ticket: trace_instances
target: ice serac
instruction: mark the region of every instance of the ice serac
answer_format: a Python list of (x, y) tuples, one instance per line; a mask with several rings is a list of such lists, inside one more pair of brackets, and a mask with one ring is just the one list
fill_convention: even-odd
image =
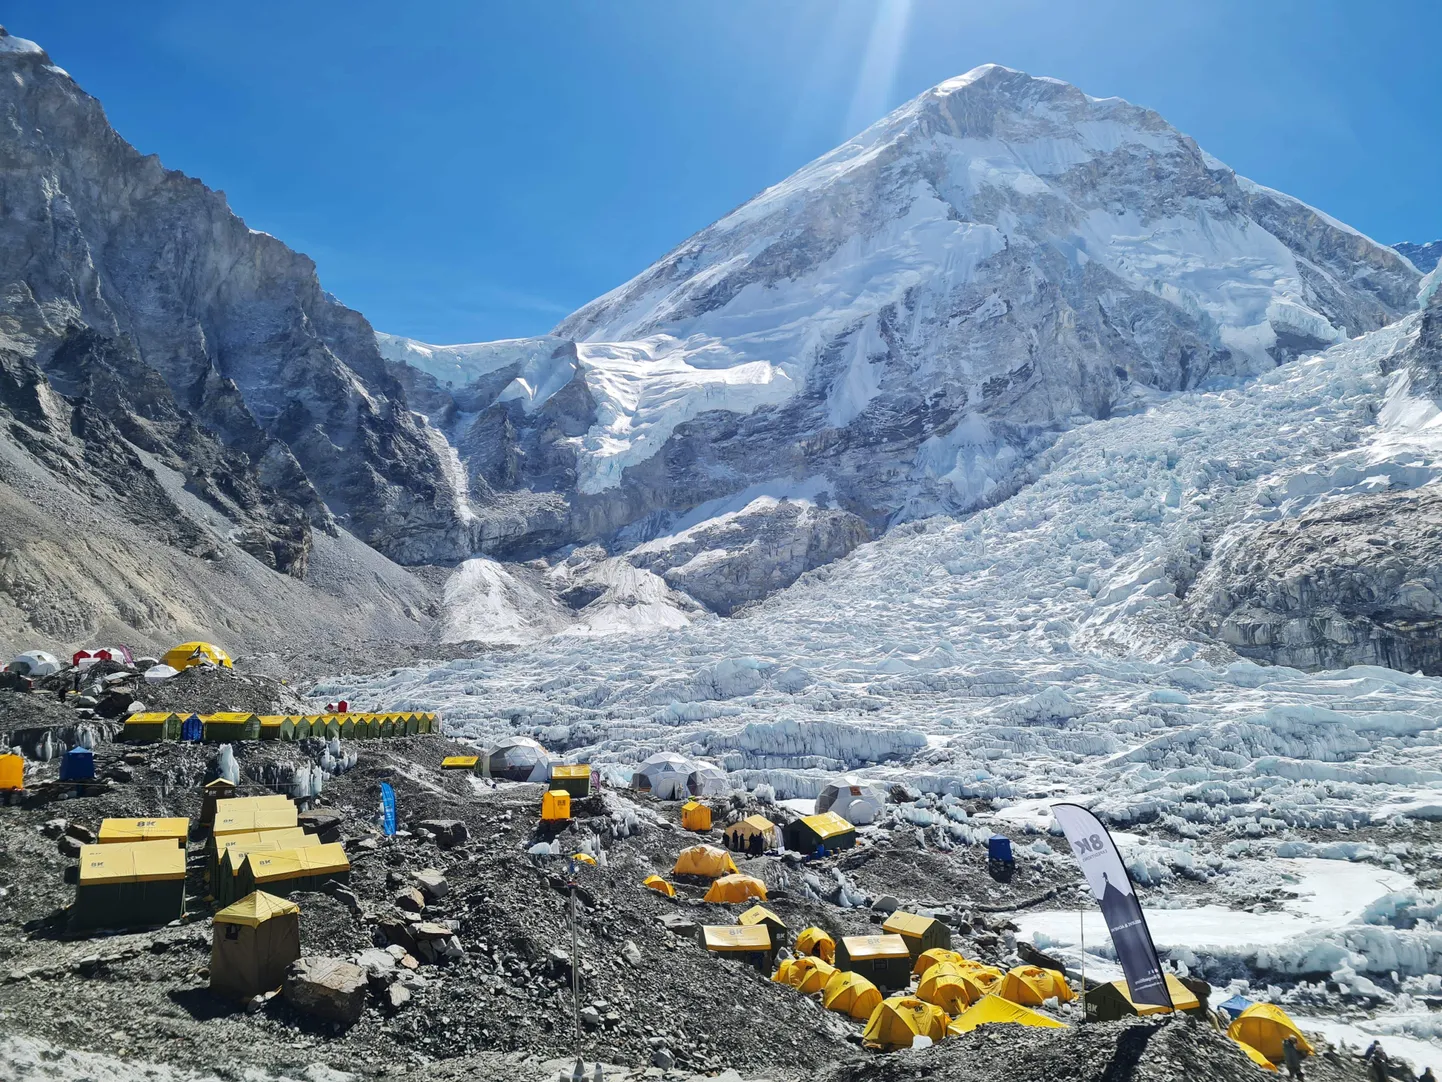
[[(1420, 275), (1403, 256), (1296, 200), (1239, 177), (1151, 111), (1114, 98), (1095, 99), (1064, 83), (990, 65), (943, 83), (687, 240), (642, 274), (569, 316), (546, 339), (483, 348), (392, 343), (387, 356), (431, 377), (470, 380), (436, 402), (464, 423), (457, 437), (489, 553), (530, 556), (562, 542), (601, 542), (616, 548), (670, 534), (701, 504), (725, 501), (757, 485), (825, 483), (830, 510), (874, 537), (898, 521), (992, 503), (1014, 491), (1022, 467), (1062, 429), (1130, 409), (1156, 391), (1177, 391), (1259, 372), (1391, 322), (1414, 307)], [(697, 586), (708, 605), (723, 612), (795, 577), (733, 567)], [(778, 528), (796, 521), (796, 508), (777, 503)], [(805, 531), (788, 535), (787, 548), (806, 547)]]
[(0, 53), (0, 176), (6, 212), (0, 219), (0, 333), (7, 347), (45, 368), (83, 329), (100, 352), (125, 353), (165, 383), (174, 411), (216, 435), (254, 485), (283, 495), (287, 506), (261, 532), (341, 525), (387, 555), (410, 563), (468, 555), (473, 544), (462, 500), (449, 484), (437, 447), (383, 362), (368, 322), (321, 290), (312, 261), (265, 234), (249, 229), (228, 207), (224, 196), (138, 152), (112, 130), (101, 108), (35, 45), (7, 35)]

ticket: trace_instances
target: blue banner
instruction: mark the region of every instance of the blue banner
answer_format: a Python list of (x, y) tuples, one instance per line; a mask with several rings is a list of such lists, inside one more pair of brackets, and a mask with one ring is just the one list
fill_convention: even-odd
[(397, 817), (395, 795), (392, 786), (388, 783), (382, 782), (380, 786), (383, 815), (383, 831), (386, 836), (395, 836), (397, 829)]

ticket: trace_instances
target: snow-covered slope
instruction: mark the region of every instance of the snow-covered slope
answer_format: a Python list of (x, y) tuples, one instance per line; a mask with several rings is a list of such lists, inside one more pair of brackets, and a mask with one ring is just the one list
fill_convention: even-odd
[(833, 506), (873, 537), (898, 521), (971, 508), (1013, 492), (1024, 464), (1069, 426), (1131, 409), (1154, 393), (1192, 389), (1247, 375), (1388, 323), (1413, 306), (1420, 276), (1399, 254), (1289, 197), (1239, 177), (1154, 113), (1118, 99), (1095, 99), (1068, 85), (989, 64), (940, 85), (691, 238), (636, 278), (579, 310), (543, 339), (454, 348), (384, 338), (386, 356), (463, 389), (437, 398), (472, 476), (478, 515), (504, 522), (488, 532), (491, 554), (534, 556), (565, 542), (600, 542), (622, 549), (630, 538), (669, 533), (693, 508), (756, 487), (825, 489)]

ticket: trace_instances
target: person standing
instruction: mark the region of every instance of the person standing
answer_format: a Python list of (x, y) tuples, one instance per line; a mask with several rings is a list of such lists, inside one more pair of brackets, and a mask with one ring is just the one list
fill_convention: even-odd
[(1304, 1080), (1301, 1058), (1295, 1037), (1289, 1036), (1283, 1040), (1283, 1059), (1289, 1078), (1296, 1080)]

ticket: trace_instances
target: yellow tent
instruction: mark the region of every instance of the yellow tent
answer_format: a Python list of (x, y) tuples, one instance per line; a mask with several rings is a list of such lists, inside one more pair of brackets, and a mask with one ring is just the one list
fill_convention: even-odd
[(1005, 975), (997, 968), (971, 962), (961, 967), (960, 979), (967, 985), (972, 1002), (976, 1002), (986, 995), (995, 993)]
[(1278, 1068), (1255, 1048), (1244, 1042), (1233, 1039), (1244, 1054), (1256, 1064), (1264, 1070), (1276, 1073)]
[(869, 1020), (872, 1013), (882, 1000), (881, 992), (866, 978), (856, 973), (836, 970), (828, 980), (822, 992), (822, 1002), (826, 1009), (847, 1014), (852, 1018), (859, 1021)]
[(162, 925), (183, 916), (186, 872), (186, 851), (171, 840), (157, 840), (81, 846), (75, 901), (71, 911), (71, 927), (75, 930)]
[(789, 958), (781, 961), (771, 978), (772, 982), (795, 987), (798, 982), (794, 974), (794, 970), (797, 960)]
[(541, 821), (565, 821), (571, 818), (571, 801), (570, 794), (561, 790), (548, 790), (543, 797), (541, 812)]
[(712, 826), (712, 811), (709, 806), (693, 801), (689, 801), (681, 807), (682, 816), (681, 821), (683, 829), (700, 832), (709, 831)]
[(1288, 1037), (1295, 1037), (1298, 1052), (1304, 1055), (1311, 1055), (1314, 1049), (1286, 1013), (1280, 1008), (1268, 1003), (1258, 1003), (1247, 1008), (1232, 1022), (1227, 1031), (1227, 1035), (1236, 1041), (1254, 1048), (1273, 1063), (1281, 1062), (1283, 1057), (1283, 1042)]
[(948, 1019), (940, 1008), (911, 996), (902, 996), (884, 1000), (875, 1007), (862, 1034), (863, 1043), (868, 1046), (888, 1050), (911, 1048), (915, 1037), (924, 1036), (938, 1043), (946, 1036)]
[(813, 926), (805, 929), (798, 935), (795, 945), (795, 953), (801, 956), (814, 955), (834, 964), (836, 945), (834, 938), (821, 929)]
[(1057, 971), (1034, 966), (1018, 966), (1008, 971), (996, 993), (1011, 1002), (1026, 1006), (1040, 1006), (1048, 999), (1054, 997), (1061, 1002), (1067, 1002), (1073, 999), (1074, 995), (1064, 975)]
[(287, 967), (301, 956), (298, 905), (273, 895), (257, 891), (214, 914), (209, 986), (213, 991), (241, 1000), (279, 988), (283, 982)]
[(643, 879), (643, 885), (670, 898), (674, 898), (676, 894), (674, 887), (658, 875), (653, 874)]
[(0, 790), (18, 790), (24, 788), (25, 761), (23, 757), (14, 753), (0, 755)]
[(98, 834), (98, 842), (102, 844), (143, 841), (168, 840), (183, 846), (188, 838), (190, 822), (188, 818), (166, 818), (132, 819), (107, 818), (102, 820)]
[(795, 986), (801, 993), (809, 995), (822, 993), (830, 978), (839, 972), (833, 965), (815, 957), (809, 957), (796, 960), (794, 972), (800, 976)]
[(717, 847), (708, 845), (698, 845), (681, 850), (672, 872), (677, 875), (693, 875), (713, 879), (738, 872), (737, 866), (729, 853)]
[(474, 770), (479, 762), (479, 757), (474, 755), (457, 755), (444, 757), (440, 766), (444, 770), (452, 770), (456, 769), (469, 770)]
[(1143, 1016), (1166, 1013), (1170, 1010), (1197, 1012), (1201, 1011), (1201, 1001), (1179, 979), (1167, 973), (1164, 978), (1173, 1005), (1171, 1009), (1164, 1006), (1148, 1004), (1137, 1004), (1132, 1000), (1129, 987), (1125, 980), (1118, 980), (1089, 991), (1086, 998), (1087, 1020), (1105, 1021), (1123, 1017), (1139, 1015)]
[(929, 968), (925, 976), (921, 979), (916, 994), (918, 998), (941, 1007), (950, 1015), (959, 1015), (973, 1003), (982, 998), (976, 985), (966, 979), (966, 971), (952, 963), (940, 963)]
[(756, 814), (747, 817), (739, 822), (725, 828), (726, 833), (736, 835), (743, 849), (753, 836), (759, 835), (766, 849), (774, 848), (778, 841), (778, 832), (775, 824), (763, 816)]
[(743, 925), (761, 924), (768, 928), (773, 948), (778, 948), (784, 944), (787, 930), (784, 920), (771, 910), (761, 905), (757, 904), (741, 914), (737, 919), (737, 923)]
[(236, 893), (243, 896), (261, 887), (284, 893), (300, 890), (319, 890), (329, 881), (337, 879), (344, 881), (348, 878), (351, 865), (340, 842), (267, 852), (253, 851), (244, 857), (236, 877)]
[(951, 1023), (947, 1030), (954, 1035), (969, 1032), (981, 1025), (995, 1023), (1005, 1023), (1046, 1028), (1066, 1028), (1066, 1024), (995, 995), (987, 995)]
[(193, 666), (209, 663), (228, 668), (234, 667), (232, 661), (226, 652), (213, 644), (202, 641), (193, 641), (180, 644), (165, 653), (162, 662), (178, 670), (183, 670)]
[(738, 960), (754, 965), (764, 973), (769, 971), (772, 954), (767, 930), (760, 925), (752, 926), (731, 925), (727, 926), (702, 926), (700, 939), (702, 946), (709, 952), (721, 953)]
[(732, 904), (747, 901), (754, 898), (764, 900), (768, 897), (765, 884), (757, 878), (741, 874), (729, 874), (718, 878), (713, 881), (703, 900), (707, 902)]
[(967, 963), (966, 959), (958, 952), (945, 948), (933, 948), (923, 952), (917, 959), (913, 966), (912, 972), (918, 976), (924, 976), (931, 966), (943, 962), (948, 962), (959, 965)]
[(229, 834), (250, 833), (298, 826), (298, 814), (296, 806), (291, 799), (281, 794), (247, 798), (232, 798), (218, 803), (212, 833), (217, 837)]
[(573, 854), (571, 859), (577, 861), (593, 866), (597, 866), (597, 860), (593, 857), (584, 853), (578, 852)]

